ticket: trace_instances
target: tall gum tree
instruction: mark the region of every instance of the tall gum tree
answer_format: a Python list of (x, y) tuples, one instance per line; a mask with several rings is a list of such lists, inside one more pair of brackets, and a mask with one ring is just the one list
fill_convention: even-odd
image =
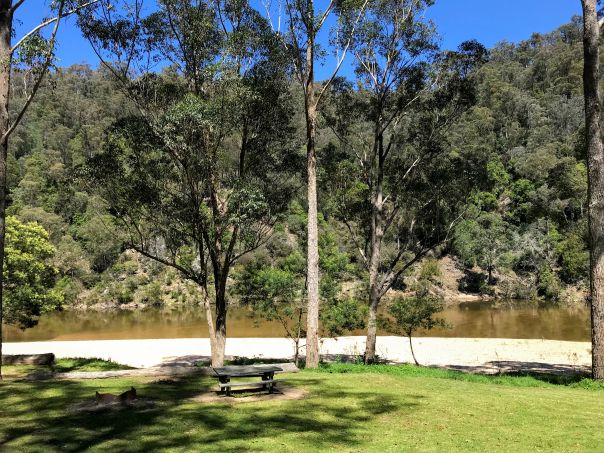
[[(3, 279), (6, 220), (6, 211), (10, 189), (7, 185), (7, 163), (9, 143), (9, 138), (20, 122), (34, 98), (54, 58), (54, 51), (57, 32), (63, 18), (75, 13), (80, 13), (96, 4), (98, 0), (88, 1), (61, 0), (54, 3), (54, 9), (50, 10), (55, 16), (45, 20), (21, 36), (13, 43), (14, 31), (14, 21), (19, 9), (25, 4), (30, 4), (35, 2), (26, 0), (0, 0), (0, 379), (2, 374), (3, 309)], [(25, 101), (17, 110), (16, 114), (12, 119), (9, 110), (9, 106), (11, 95), (11, 73), (14, 69), (15, 63), (23, 70), (28, 71), (33, 79), (31, 83), (32, 88), (28, 94)], [(51, 28), (50, 36), (46, 39), (42, 33), (47, 27)]]
[(400, 281), (407, 269), (448, 238), (452, 228), (459, 217), (464, 198), (464, 182), (456, 173), (456, 161), (448, 155), (444, 133), (456, 118), (474, 102), (474, 91), (471, 76), (473, 69), (486, 56), (486, 50), (476, 42), (465, 43), (458, 52), (437, 53), (434, 26), (423, 18), (425, 11), (433, 2), (429, 0), (375, 0), (370, 2), (351, 42), (360, 89), (349, 95), (350, 100), (340, 105), (340, 111), (328, 121), (349, 157), (330, 179), (338, 218), (345, 224), (368, 275), (368, 314), (365, 362), (375, 362), (379, 304), (385, 294)]
[[(110, 131), (105, 149), (88, 164), (86, 177), (101, 194), (129, 237), (127, 246), (152, 259), (179, 271), (183, 277), (198, 284), (207, 318), (213, 366), (223, 365), (227, 335), (227, 285), (230, 271), (238, 259), (266, 242), (280, 213), (284, 211), (295, 188), (291, 175), (298, 165), (292, 155), (295, 143), (291, 138), (286, 57), (281, 44), (264, 19), (245, 1), (204, 2), (181, 0), (164, 0), (159, 3), (159, 9), (147, 16), (143, 15), (140, 1), (117, 10), (110, 10), (81, 25), (96, 50), (138, 109), (139, 115), (118, 121)], [(166, 66), (160, 73), (153, 70), (155, 62), (164, 62)]]
[(591, 312), (592, 342), (592, 374), (594, 379), (604, 379), (604, 151), (601, 135), (601, 102), (599, 84), (600, 80), (599, 57), (599, 47), (602, 22), (598, 20), (598, 0), (582, 0), (584, 24), (584, 72), (583, 76), (585, 107), (585, 125), (588, 174), (589, 237), (590, 241), (590, 290)]
[[(317, 191), (317, 114), (324, 95), (336, 77), (345, 58), (357, 25), (363, 15), (368, 0), (338, 2), (331, 0), (326, 8), (317, 15), (314, 0), (297, 1), (285, 0), (288, 29), (285, 42), (293, 57), (296, 76), (303, 90), (306, 133), (307, 165), (307, 194), (308, 214), (307, 237), (307, 318), (306, 341), (306, 368), (317, 368), (320, 359), (319, 342), (319, 316), (320, 294), (318, 206)], [(318, 88), (315, 78), (315, 66), (320, 52), (317, 37), (332, 14), (341, 15), (345, 12), (354, 18), (344, 34), (340, 38), (341, 46), (338, 50), (334, 69), (326, 81)]]

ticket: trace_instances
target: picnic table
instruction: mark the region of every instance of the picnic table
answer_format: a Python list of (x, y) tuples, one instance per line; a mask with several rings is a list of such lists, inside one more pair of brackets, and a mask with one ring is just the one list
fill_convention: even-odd
[[(284, 371), (280, 367), (269, 365), (248, 365), (246, 366), (235, 366), (213, 367), (214, 372), (219, 381), (220, 393), (225, 392), (228, 397), (232, 387), (238, 387), (261, 386), (265, 389), (267, 389), (269, 393), (273, 393), (273, 388), (277, 381), (274, 380), (274, 373), (277, 371)], [(231, 383), (231, 379), (236, 377), (261, 377), (261, 381)]]

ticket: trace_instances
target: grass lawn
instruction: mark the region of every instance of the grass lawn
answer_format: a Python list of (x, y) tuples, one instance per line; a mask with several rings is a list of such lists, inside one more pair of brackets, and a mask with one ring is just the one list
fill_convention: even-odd
[(62, 373), (74, 371), (84, 371), (88, 372), (95, 371), (107, 371), (133, 369), (131, 367), (113, 362), (99, 359), (79, 358), (61, 358), (55, 360), (54, 364), (47, 366), (25, 365), (2, 365), (2, 376), (9, 378), (18, 378), (23, 377), (31, 373), (50, 372)]
[[(158, 450), (181, 451), (399, 451), (601, 451), (604, 447), (604, 386), (588, 380), (552, 383), (533, 377), (485, 377), (407, 366), (385, 366), (329, 365), (317, 371), (306, 370), (286, 377), (291, 384), (306, 389), (310, 394), (303, 400), (251, 402), (233, 404), (193, 402), (189, 399), (215, 385), (215, 381), (208, 378), (187, 379), (171, 384), (151, 383), (151, 379), (121, 379), (31, 382), (6, 380), (0, 384), (0, 451), (80, 451), (86, 449), (97, 451), (145, 451)], [(67, 410), (71, 404), (93, 399), (95, 391), (118, 393), (134, 385), (140, 396), (154, 399), (158, 403), (152, 408), (127, 408), (119, 412), (77, 413)]]

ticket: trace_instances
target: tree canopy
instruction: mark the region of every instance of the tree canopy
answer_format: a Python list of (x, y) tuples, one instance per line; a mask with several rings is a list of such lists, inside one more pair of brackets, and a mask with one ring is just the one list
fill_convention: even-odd
[(5, 258), (3, 288), (4, 292), (3, 317), (5, 323), (22, 328), (28, 328), (37, 324), (39, 316), (44, 313), (61, 308), (63, 297), (60, 287), (55, 286), (56, 282), (57, 270), (50, 262), (56, 251), (49, 241), (48, 234), (41, 226), (34, 222), (22, 223), (12, 216), (7, 217), (6, 232)]

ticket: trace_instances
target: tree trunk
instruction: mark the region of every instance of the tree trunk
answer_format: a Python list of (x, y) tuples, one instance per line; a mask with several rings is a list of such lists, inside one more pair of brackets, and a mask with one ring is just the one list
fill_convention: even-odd
[(212, 366), (216, 367), (220, 367), (224, 365), (225, 350), (226, 344), (226, 337), (227, 333), (226, 328), (227, 308), (226, 293), (227, 271), (220, 269), (214, 271), (215, 279), (216, 315), (215, 331), (214, 338), (211, 342), (212, 349), (211, 353), (212, 357)]
[[(224, 353), (226, 341), (226, 335), (218, 336), (215, 325), (208, 295), (204, 295), (204, 296), (204, 306), (206, 318), (208, 326), (209, 337), (210, 341), (212, 366), (222, 366), (224, 362)], [(226, 332), (226, 325), (224, 329)]]
[(590, 251), (590, 283), (592, 342), (592, 373), (594, 379), (604, 379), (604, 151), (601, 138), (600, 124), (601, 114), (599, 87), (599, 52), (598, 48), (600, 33), (596, 9), (597, 0), (582, 0), (584, 20), (584, 73), (583, 77), (585, 105), (587, 157), (588, 167), (588, 204)]
[(314, 83), (314, 9), (312, 0), (308, 2), (307, 17), (308, 24), (306, 54), (307, 76), (305, 90), (307, 138), (307, 187), (308, 209), (307, 242), (307, 291), (308, 299), (306, 345), (306, 368), (317, 368), (319, 363), (319, 343), (318, 339), (319, 319), (319, 264), (317, 196), (316, 165), (316, 120), (317, 110)]
[(297, 368), (299, 366), (300, 348), (300, 344), (302, 325), (303, 310), (300, 308), (298, 312), (297, 331), (295, 341), (295, 347), (294, 362)]
[(295, 365), (298, 366), (299, 364), (299, 343), (300, 339), (298, 337), (295, 341), (294, 339), (294, 358), (293, 360)]
[(319, 348), (318, 339), (319, 317), (319, 261), (318, 238), (317, 188), (316, 175), (316, 154), (314, 141), (315, 131), (315, 112), (313, 107), (309, 113), (310, 120), (309, 129), (309, 140), (307, 152), (308, 178), (308, 210), (307, 243), (307, 286), (308, 296), (306, 345), (307, 350), (306, 359), (306, 366), (310, 368), (317, 368), (319, 361)]
[(409, 332), (408, 336), (410, 347), (412, 357), (415, 363), (415, 365), (419, 366), (420, 365), (416, 358), (413, 347), (412, 340), (412, 336)]
[(372, 195), (372, 207), (371, 228), (369, 274), (369, 310), (367, 328), (366, 348), (364, 360), (366, 364), (374, 363), (376, 359), (377, 317), (378, 308), (381, 297), (381, 288), (379, 284), (379, 270), (381, 258), (381, 246), (384, 233), (383, 210), (383, 172), (384, 164), (383, 139), (376, 126), (375, 147), (378, 157), (377, 162), (376, 181), (375, 188)]
[(226, 343), (226, 322), (220, 322), (218, 316), (216, 324), (217, 328), (214, 344), (214, 347), (211, 352), (211, 359), (213, 367), (222, 367), (224, 364), (225, 353)]
[[(10, 86), (12, 21), (11, 0), (0, 0), (0, 137), (3, 137), (9, 128), (9, 108)], [(7, 165), (8, 137), (5, 137), (0, 143), (0, 380), (2, 377), (2, 370), (1, 365), (2, 361), (3, 323), (3, 278), (4, 256), (5, 234), (5, 213), (7, 202)]]
[(366, 346), (364, 358), (365, 365), (375, 363), (376, 359), (377, 322), (377, 316), (378, 302), (371, 290), (370, 295), (370, 299), (368, 316), (367, 327)]

